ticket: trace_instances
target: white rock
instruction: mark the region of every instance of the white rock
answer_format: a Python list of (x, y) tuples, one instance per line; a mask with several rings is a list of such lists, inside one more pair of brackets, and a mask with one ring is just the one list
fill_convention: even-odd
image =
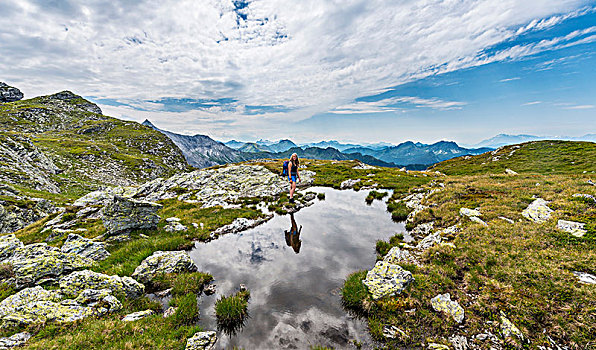
[(576, 237), (583, 237), (587, 232), (584, 228), (585, 224), (584, 223), (562, 220), (558, 220), (557, 224), (557, 228), (560, 230), (567, 232)]
[(572, 273), (578, 278), (580, 283), (589, 284), (596, 284), (596, 276), (593, 275), (588, 273), (575, 271)]
[(145, 311), (134, 312), (136, 313), (127, 314), (122, 320), (122, 321), (127, 322), (136, 321), (150, 316), (154, 314), (154, 310), (143, 310)]
[(537, 223), (543, 223), (550, 219), (553, 210), (547, 206), (548, 202), (541, 198), (537, 198), (525, 209), (522, 211), (522, 215), (528, 219)]
[(506, 174), (511, 175), (518, 175), (518, 173), (512, 170), (507, 168), (505, 171)]

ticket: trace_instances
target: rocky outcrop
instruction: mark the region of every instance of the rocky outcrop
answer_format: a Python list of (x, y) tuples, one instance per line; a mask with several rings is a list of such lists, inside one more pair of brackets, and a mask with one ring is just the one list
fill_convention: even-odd
[(163, 229), (167, 232), (176, 232), (187, 231), (188, 227), (184, 225), (179, 221), (182, 221), (178, 218), (172, 217), (166, 219), (167, 224)]
[(125, 316), (122, 320), (122, 321), (127, 322), (136, 321), (150, 316), (154, 314), (155, 313), (154, 311), (149, 309), (149, 310), (140, 311), (125, 315)]
[(160, 274), (176, 273), (185, 272), (196, 271), (197, 267), (185, 251), (157, 251), (141, 262), (132, 275), (132, 277), (142, 283), (148, 283), (156, 276)]
[(103, 242), (99, 242), (88, 239), (76, 234), (70, 234), (62, 247), (61, 246), (61, 251), (65, 253), (70, 253), (77, 254), (95, 261), (105, 260), (111, 254), (105, 249), (107, 245)]
[(393, 247), (386, 255), (383, 260), (391, 264), (398, 264), (402, 263), (413, 264), (418, 265), (419, 263), (417, 258), (407, 250), (400, 249), (399, 247)]
[(23, 93), (17, 88), (10, 86), (3, 82), (0, 82), (0, 103), (14, 102), (20, 100), (24, 97)]
[[(1, 263), (11, 265), (14, 275), (8, 282), (13, 285), (18, 289), (25, 287), (32, 286), (49, 281), (53, 281), (63, 275), (73, 271), (89, 267), (93, 264), (93, 261), (79, 255), (70, 253), (65, 253), (54, 247), (49, 246), (44, 243), (37, 243), (16, 248), (10, 256), (0, 262)], [(7, 240), (14, 242), (10, 236)]]
[(54, 291), (48, 291), (37, 285), (36, 287), (28, 288), (6, 298), (0, 304), (0, 324), (2, 327), (17, 326), (23, 326), (51, 322), (64, 323), (77, 321), (86, 317), (103, 315), (108, 312), (116, 311), (121, 308), (121, 304), (110, 294), (94, 292), (86, 294), (96, 296), (83, 301), (87, 304), (71, 299), (63, 299), (61, 293)]
[(0, 184), (0, 217), (0, 234), (7, 233), (11, 233), (23, 228), (59, 210), (48, 200), (37, 198), (33, 198), (21, 195), (19, 191), (8, 185)]
[(435, 311), (444, 312), (452, 316), (457, 323), (461, 323), (463, 321), (465, 313), (463, 308), (456, 301), (452, 301), (449, 292), (445, 294), (440, 294), (435, 297), (431, 299), (431, 305)]
[(372, 298), (376, 300), (385, 296), (399, 294), (415, 279), (409, 271), (404, 270), (401, 266), (382, 261), (378, 261), (372, 270), (368, 271), (366, 278), (363, 282), (372, 294)]
[[(146, 183), (138, 187), (117, 187), (93, 192), (75, 201), (75, 206), (103, 205), (108, 202), (115, 196), (126, 198), (155, 202), (161, 200), (174, 198), (189, 203), (201, 203), (203, 207), (221, 206), (226, 207), (235, 206), (238, 198), (275, 196), (288, 190), (288, 184), (287, 180), (273, 173), (261, 165), (230, 165), (214, 169), (207, 169), (175, 175), (167, 179), (157, 179)], [(302, 181), (301, 186), (309, 186), (314, 180), (314, 172), (306, 171), (301, 172)]]
[(0, 261), (3, 261), (7, 259), (12, 256), (17, 249), (25, 246), (14, 234), (8, 234), (10, 235), (0, 236)]
[(103, 223), (107, 231), (106, 235), (114, 235), (120, 233), (129, 231), (133, 229), (155, 229), (160, 218), (156, 213), (162, 206), (158, 204), (146, 201), (139, 201), (119, 196), (114, 196), (112, 200), (103, 208), (102, 217)]
[(537, 223), (543, 223), (550, 219), (553, 210), (547, 206), (548, 202), (541, 198), (537, 198), (525, 209), (522, 211), (522, 215), (528, 219)]
[(217, 341), (217, 335), (215, 331), (209, 331), (205, 332), (198, 332), (194, 334), (191, 338), (187, 339), (187, 343), (185, 349), (186, 350), (213, 350)]
[(52, 176), (62, 172), (52, 160), (35, 145), (29, 137), (21, 134), (0, 132), (0, 182), (24, 186), (43, 191), (47, 191), (53, 193), (59, 193), (60, 189)]
[(588, 231), (584, 229), (585, 223), (575, 222), (574, 221), (558, 220), (557, 224), (557, 228), (579, 238), (584, 236), (587, 232)]
[(145, 287), (130, 277), (111, 276), (87, 270), (72, 273), (60, 279), (59, 283), (62, 293), (71, 297), (76, 297), (82, 292), (87, 289), (93, 289), (97, 290), (104, 289), (110, 290), (112, 294), (119, 295), (124, 295), (128, 298), (137, 298), (143, 295)]

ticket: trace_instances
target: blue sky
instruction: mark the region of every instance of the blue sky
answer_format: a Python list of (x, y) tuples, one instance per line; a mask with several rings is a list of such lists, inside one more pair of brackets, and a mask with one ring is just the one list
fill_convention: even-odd
[(236, 139), (245, 140), (290, 138), (298, 142), (335, 139), (352, 142), (386, 142), (454, 140), (468, 145), (500, 133), (578, 136), (596, 131), (596, 2), (579, 0), (544, 1), (473, 1), (405, 0), (398, 3), (372, 0), (305, 0), (300, 2), (281, 0), (228, 1), (224, 0), (147, 2), (83, 1), (25, 1), (0, 3), (0, 80), (21, 88), (28, 98), (67, 89), (97, 102), (109, 116), (139, 121), (148, 118), (160, 128), (187, 134), (206, 134), (220, 140)]

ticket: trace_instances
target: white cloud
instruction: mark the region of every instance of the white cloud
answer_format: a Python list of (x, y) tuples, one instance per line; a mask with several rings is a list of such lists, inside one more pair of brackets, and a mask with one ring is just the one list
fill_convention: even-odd
[(579, 110), (592, 109), (596, 107), (593, 105), (575, 105), (573, 106), (566, 107), (563, 109), (574, 110)]
[[(340, 111), (388, 111), (393, 109), (382, 105), (352, 103), (355, 98), (426, 76), (501, 60), (516, 59), (542, 51), (590, 40), (595, 27), (548, 41), (516, 46), (489, 55), (484, 50), (528, 31), (548, 28), (577, 13), (577, 9), (589, 3), (585, 0), (537, 1), (507, 0), (415, 1), (349, 0), (340, 2), (329, 0), (251, 0), (244, 9), (236, 10), (232, 0), (176, 0), (121, 2), (102, 0), (49, 2), (41, 0), (22, 0), (0, 4), (0, 70), (3, 79), (20, 87), (29, 96), (67, 89), (86, 96), (135, 102), (137, 107), (160, 107), (144, 101), (165, 97), (201, 99), (230, 97), (238, 100), (238, 112), (232, 113), (216, 108), (207, 111), (157, 114), (165, 127), (178, 131), (185, 131), (189, 123), (203, 123), (198, 127), (222, 134), (229, 132), (233, 126), (249, 128), (283, 125), (288, 115), (294, 120), (304, 119), (316, 113), (332, 110)], [(461, 102), (403, 97), (401, 102), (423, 107), (444, 109), (461, 108)], [(292, 108), (293, 112), (246, 116), (240, 114), (243, 105), (276, 105)], [(130, 108), (102, 106), (109, 111), (141, 121), (149, 113)]]
[(522, 79), (519, 77), (514, 77), (512, 78), (508, 78), (499, 80), (499, 82), (503, 83), (506, 82), (514, 81)]
[(531, 101), (533, 102), (528, 102), (521, 105), (523, 106), (528, 106), (540, 104), (543, 102), (541, 101)]

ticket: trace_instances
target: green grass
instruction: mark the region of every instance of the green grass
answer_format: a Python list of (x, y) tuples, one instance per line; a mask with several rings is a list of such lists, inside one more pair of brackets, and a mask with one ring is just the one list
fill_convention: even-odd
[(386, 192), (382, 192), (371, 190), (368, 195), (365, 199), (366, 203), (370, 204), (371, 203), (375, 200), (381, 200), (389, 194)]
[(399, 202), (391, 201), (391, 198), (387, 203), (387, 209), (391, 214), (393, 220), (396, 221), (402, 221), (406, 220), (407, 217), (411, 211), (403, 202)]
[(591, 173), (596, 172), (596, 143), (590, 142), (550, 141), (535, 141), (518, 145), (506, 146), (494, 153), (490, 152), (481, 155), (455, 158), (434, 165), (431, 169), (450, 175), (469, 175), (490, 173), (495, 174), (503, 174), (507, 168), (511, 169), (519, 173), (542, 174), (580, 174), (584, 172)]
[(215, 308), (217, 322), (219, 326), (225, 329), (234, 329), (243, 323), (248, 316), (248, 301), (250, 297), (250, 293), (247, 289), (246, 291), (240, 291), (233, 295), (227, 296), (223, 296), (216, 301)]
[(171, 322), (174, 326), (178, 327), (185, 326), (191, 326), (195, 324), (199, 317), (199, 309), (197, 303), (197, 297), (195, 293), (191, 293), (184, 295), (175, 297), (170, 303), (170, 305), (176, 307), (176, 311), (171, 317)]
[(157, 291), (172, 288), (171, 294), (175, 297), (189, 294), (200, 294), (202, 291), (205, 285), (213, 280), (212, 275), (202, 272), (187, 272), (189, 273), (169, 274), (165, 274), (154, 277), (151, 288)]
[(399, 244), (403, 242), (403, 238), (404, 238), (403, 234), (399, 233), (391, 237), (389, 241), (379, 240), (377, 241), (375, 249), (379, 256), (382, 257), (386, 255), (391, 249), (392, 248), (399, 245)]
[(359, 314), (366, 313), (367, 309), (365, 306), (365, 302), (369, 297), (368, 291), (366, 287), (361, 281), (366, 278), (367, 271), (363, 271), (358, 271), (353, 273), (348, 276), (341, 290), (342, 304), (348, 310)]

